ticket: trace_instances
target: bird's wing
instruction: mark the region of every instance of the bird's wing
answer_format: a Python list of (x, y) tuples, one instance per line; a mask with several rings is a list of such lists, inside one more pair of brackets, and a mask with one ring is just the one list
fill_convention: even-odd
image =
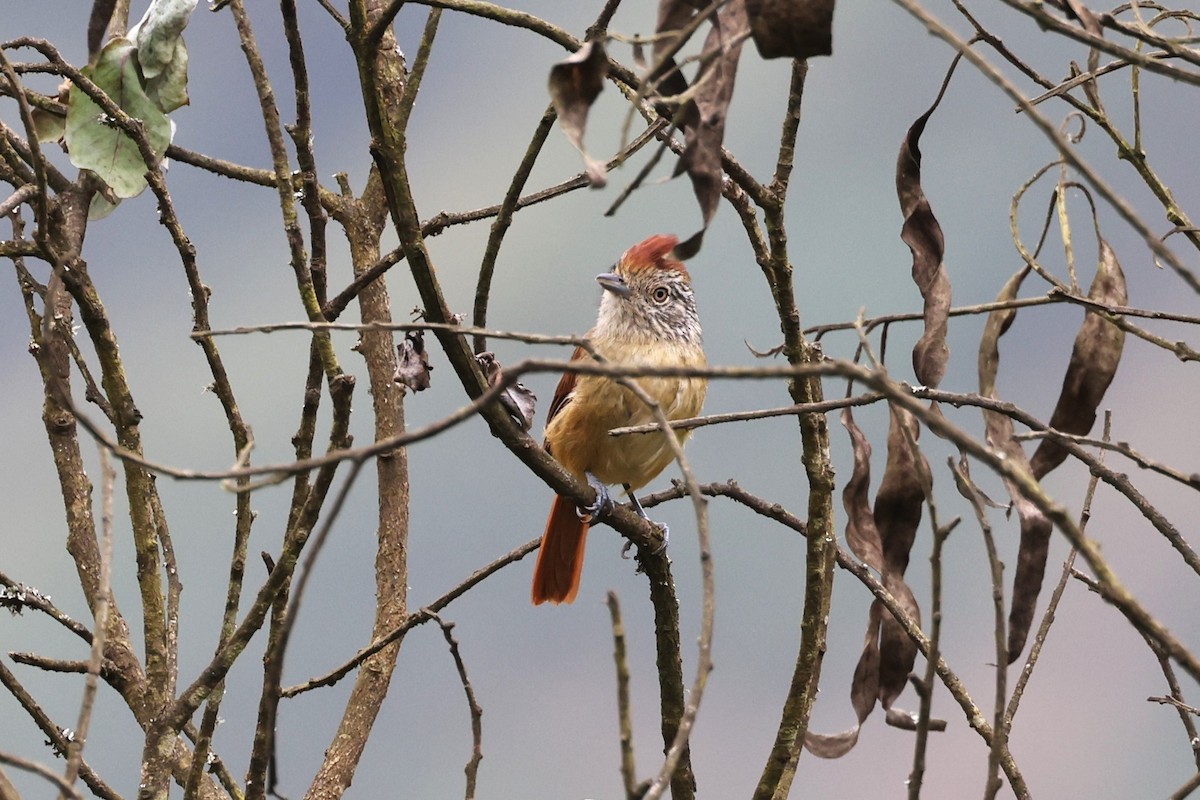
[[(575, 392), (577, 373), (564, 373), (561, 378), (552, 397), (548, 412), (546, 424), (549, 425), (550, 421), (572, 401)], [(577, 346), (572, 355), (571, 361), (580, 360), (587, 357), (587, 352), (583, 347)]]

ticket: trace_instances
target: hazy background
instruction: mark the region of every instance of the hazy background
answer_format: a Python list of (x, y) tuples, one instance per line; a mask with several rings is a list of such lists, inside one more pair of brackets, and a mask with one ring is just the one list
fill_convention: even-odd
[[(604, 592), (620, 593), (629, 637), (639, 774), (656, 771), (661, 753), (651, 620), (645, 585), (610, 528), (594, 530), (581, 594), (572, 607), (529, 606), (530, 558), (503, 570), (447, 609), (484, 714), (479, 797), (549, 799), (621, 796), (611, 637)], [(804, 325), (920, 309), (893, 184), (901, 137), (934, 98), (952, 52), (894, 4), (843, 0), (835, 16), (834, 55), (811, 62), (787, 220)], [(1195, 771), (1176, 712), (1144, 700), (1167, 691), (1152, 653), (1115, 612), (1077, 584), (1070, 586), (1017, 720), (1011, 748), (1037, 797), (1165, 797)], [(799, 641), (804, 541), (721, 499), (711, 502), (717, 588), (715, 665), (691, 745), (701, 798), (748, 797), (773, 740)], [(546, 105), (545, 75), (562, 50), (524, 31), (446, 11), (409, 130), (409, 168), (421, 218), (498, 203)], [(184, 276), (148, 192), (90, 227), (84, 255), (112, 318), (140, 410), (147, 457), (187, 467), (220, 468), (232, 463), (231, 440), (199, 349), (187, 338), (193, 324)], [(518, 213), (498, 261), (488, 324), (505, 329), (572, 335), (590, 327), (599, 291), (592, 279), (630, 245), (655, 232), (692, 233), (700, 219), (686, 179), (643, 188), (612, 219), (601, 216), (644, 155), (600, 192), (583, 191)], [(955, 305), (989, 301), (1019, 264), (1007, 221), (1011, 194), (1055, 152), (986, 80), (964, 66), (924, 135), (924, 186), (944, 230)], [(540, 534), (551, 494), (474, 420), (412, 448), (411, 609), (425, 604), (495, 557)], [(44, 592), (78, 620), (87, 618), (65, 542), (62, 506), (40, 418), (42, 390), (12, 269), (0, 284), (1, 440), (0, 570)], [(471, 742), (467, 707), (440, 630), (428, 625), (410, 634), (350, 797), (447, 798), (460, 796)], [(301, 319), (273, 190), (239, 185), (176, 163), (167, 181), (209, 287), (215, 327)], [(306, 595), (285, 668), (287, 685), (327, 671), (368, 642), (373, 609), (374, 491), (359, 480)], [(260, 115), (230, 15), (199, 8), (188, 30), (191, 106), (174, 113), (179, 145), (257, 168), (270, 166)], [(184, 583), (180, 681), (190, 682), (215, 647), (232, 539), (233, 498), (215, 485), (160, 480)], [(769, 293), (732, 211), (722, 207), (692, 268), (712, 364), (748, 364), (780, 339)], [(1197, 471), (1196, 368), (1131, 337), (1107, 406), (1114, 411), (1114, 437), (1187, 472)], [(991, 589), (978, 527), (951, 487), (944, 444), (925, 436), (943, 518), (966, 516), (945, 547), (944, 653), (982, 708), (992, 707)], [(294, 332), (223, 339), (220, 346), (261, 464), (289, 460), (303, 389), (308, 337)], [(1121, 577), (1168, 627), (1195, 647), (1200, 613), (1194, 578), (1154, 530), (1102, 485), (1088, 526)], [(314, 97), (315, 139), (321, 181), (343, 170), (361, 190), (369, 163), (357, 78), (341, 32), (314, 2), (300, 7)], [(700, 481), (737, 478), (746, 489), (803, 515), (807, 496), (794, 419), (703, 428), (687, 450)], [(1003, 343), (1000, 392), (1047, 420), (1082, 313), (1076, 308), (1025, 309)], [(794, 797), (900, 797), (911, 766), (912, 734), (886, 727), (878, 710), (865, 726), (858, 748), (838, 762), (803, 757)], [(1184, 209), (1198, 209), (1195, 91), (1146, 74), (1142, 85), (1148, 154)], [(725, 145), (761, 180), (772, 171), (790, 70), (786, 61), (764, 63), (746, 47)], [(839, 731), (854, 722), (847, 694), (871, 599), (866, 589), (838, 573), (814, 731)], [(281, 704), (278, 741), (280, 793), (301, 796), (328, 745), (351, 681)], [(930, 739), (925, 797), (958, 798), (982, 793), (987, 749), (943, 690), (933, 708), (950, 726)], [(103, 692), (85, 757), (124, 796), (135, 796), (142, 734), (113, 695)], [(0, 40), (28, 34), (52, 40), (70, 62), (84, 63), (87, 3), (4, 0)], [(1196, 297), (1169, 271), (1155, 270), (1137, 236), (1103, 212), (1102, 223), (1130, 278), (1130, 305), (1197, 313)], [(215, 749), (242, 776), (260, 687), (261, 635), (231, 673)], [(672, 526), (671, 550), (683, 613), (685, 680), (693, 680), (700, 586), (691, 507), (679, 502), (653, 512)], [(429, 242), (451, 309), (469, 314), (487, 225), (451, 229)], [(1054, 78), (1087, 51), (990, 4), (976, 3), (1008, 44)], [(0, 649), (82, 659), (83, 648), (49, 621), (29, 612), (0, 626)], [(1170, 227), (1105, 138), (1091, 130), (1080, 148), (1162, 233)], [(249, 4), (285, 121), (295, 116), (277, 7)], [(59, 724), (74, 727), (81, 681), (16, 666), (17, 673)], [(450, 368), (435, 350), (434, 388), (406, 402), (410, 426), (439, 418), (464, 402)], [(1195, 543), (1196, 494), (1146, 473), (1133, 474), (1138, 486)], [(714, 383), (706, 412), (787, 405), (783, 383)], [(0, 695), (0, 750), (49, 761), (41, 735), (7, 693)], [(953, 320), (951, 366), (942, 388), (973, 392), (980, 319)], [(258, 491), (251, 553), (278, 550), (290, 489)], [(588, 147), (601, 158), (617, 149), (626, 105), (610, 85), (591, 116)], [(135, 631), (140, 627), (130, 536), (119, 512), (114, 579), (119, 602)], [(553, 185), (580, 170), (577, 153), (555, 131), (527, 187)], [(512, 2), (581, 36), (602, 3)], [(358, 375), (355, 429), (360, 444), (371, 436), (366, 373), (346, 334), (337, 338), (342, 367)], [(652, 32), (655, 3), (626, 0), (610, 28), (625, 34)], [(912, 324), (891, 329), (888, 362), (893, 376), (911, 379), (909, 351), (919, 331)], [(1046, 482), (1058, 499), (1078, 510), (1087, 472), (1067, 464)], [(1082, 282), (1090, 281), (1095, 253), (1081, 196), (1072, 197)], [(402, 264), (387, 275), (395, 318), (403, 321), (419, 300)], [(919, 532), (908, 578), (928, 614), (928, 527)], [(396, 20), (401, 49), (413, 57), (427, 9), (408, 6)], [(1127, 72), (1114, 73), (1103, 86), (1110, 113), (1128, 128)], [(887, 412), (881, 406), (856, 413), (876, 448), (878, 485)], [(1051, 185), (1042, 186), (1021, 214), (1026, 241), (1035, 241)], [(352, 275), (343, 243), (331, 225), (331, 291)], [(839, 488), (850, 470), (846, 432), (830, 418)], [(1016, 526), (991, 513), (1005, 562), (1015, 562)], [(502, 362), (566, 351), (494, 342)], [(825, 339), (828, 354), (850, 356), (856, 339), (845, 332)], [(555, 379), (543, 375), (527, 381), (542, 400), (538, 428)], [(26, 797), (48, 796), (49, 787), (10, 770)], [(1055, 534), (1043, 604), (1066, 550)], [(956, 422), (983, 435), (978, 411), (948, 411)], [(925, 5), (963, 31), (948, 2)], [(248, 569), (248, 592), (265, 577), (256, 556)], [(6, 123), (17, 124), (11, 100), (0, 104)], [(828, 382), (826, 396), (842, 395), (845, 383)], [(994, 497), (1004, 490), (975, 470)], [(1024, 295), (1045, 291), (1030, 278)], [(898, 704), (916, 709), (911, 691)]]

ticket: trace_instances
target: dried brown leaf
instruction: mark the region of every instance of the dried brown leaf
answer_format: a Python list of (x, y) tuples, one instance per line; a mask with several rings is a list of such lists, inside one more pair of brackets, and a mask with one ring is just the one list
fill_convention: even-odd
[(982, 515), (985, 506), (997, 509), (1008, 508), (1005, 504), (998, 503), (985, 493), (974, 481), (970, 474), (969, 463), (966, 454), (960, 451), (960, 456), (956, 465), (951, 458), (949, 465), (955, 480), (956, 487), (962, 497), (972, 503), (976, 508), (978, 514)]
[(662, 62), (664, 54), (674, 47), (676, 37), (665, 35), (682, 31), (692, 20), (697, 13), (706, 9), (710, 4), (708, 0), (660, 0), (658, 7), (656, 27), (656, 37), (653, 50), (655, 62)]
[[(696, 14), (708, 8), (710, 4), (705, 0), (660, 0), (656, 28), (656, 35), (653, 46), (653, 65), (646, 77), (646, 83), (654, 87), (652, 94), (662, 97), (671, 97), (684, 94), (688, 89), (688, 82), (670, 54), (677, 51), (676, 44), (678, 36), (691, 23)], [(698, 114), (694, 100), (688, 99), (681, 108), (674, 110), (661, 103), (655, 105), (659, 112), (665, 117), (673, 119), (681, 130), (697, 124)]]
[(110, 23), (116, 4), (116, 0), (94, 0), (88, 24), (87, 37), (89, 62), (93, 64), (102, 47), (104, 36)]
[(875, 499), (874, 518), (883, 546), (885, 569), (903, 575), (907, 568), (911, 549), (921, 518), (930, 472), (927, 462), (917, 446), (920, 429), (914, 415), (893, 404), (890, 408), (890, 419), (886, 467)]
[[(523, 429), (527, 431), (531, 428), (536, 409), (536, 395), (523, 384), (518, 382), (504, 389), (499, 398), (500, 403)], [(503, 371), (501, 365), (492, 352), (483, 352), (476, 355), (476, 359), (484, 373), (490, 386), (494, 386), (503, 381)]]
[(1034, 619), (1038, 597), (1042, 586), (1048, 555), (1052, 526), (1048, 518), (1030, 501), (1019, 493), (1013, 497), (1020, 521), (1020, 539), (1017, 564), (1013, 580), (1012, 599), (1010, 608), (1007, 650), (1009, 664), (1017, 660), (1022, 652)]
[(552, 66), (549, 79), (549, 91), (561, 127), (568, 139), (579, 151), (584, 159), (587, 173), (593, 187), (603, 187), (607, 181), (604, 163), (592, 158), (587, 152), (583, 142), (588, 113), (592, 104), (601, 91), (608, 71), (608, 62), (602, 40), (587, 41), (576, 53)]
[[(1048, 518), (1012, 481), (1004, 479), (1012, 504), (1018, 514), (1021, 532), (1017, 566), (1014, 576), (1007, 646), (1009, 664), (1017, 659), (1023, 649), (1031, 627), (1043, 579), (1052, 527)], [(1002, 309), (990, 313), (981, 340), (978, 359), (980, 394), (985, 397), (996, 398), (995, 387), (999, 361), (998, 340), (1010, 326), (1016, 314), (1016, 309)], [(984, 409), (987, 443), (1016, 468), (1030, 472), (1030, 464), (1023, 447), (1015, 438), (1012, 419), (1000, 412)], [(997, 297), (997, 303), (1015, 299), (1021, 283), (1029, 271), (1027, 265), (1009, 279)]]
[(417, 330), (406, 333), (404, 341), (397, 346), (399, 361), (393, 380), (409, 388), (415, 392), (419, 392), (429, 388), (431, 384), (431, 372), (433, 368), (429, 363), (428, 353), (423, 343), (423, 331)]
[(745, 0), (752, 36), (761, 57), (767, 59), (783, 57), (801, 59), (832, 53), (832, 22), (835, 0)]
[[(1069, 15), (1075, 17), (1087, 32), (1098, 37), (1103, 37), (1103, 30), (1097, 17), (1090, 9), (1078, 0), (1065, 0), (1065, 8)], [(1098, 109), (1102, 108), (1096, 81), (1093, 79), (1086, 82), (1083, 86), (1085, 94), (1090, 102)], [(1088, 72), (1093, 73), (1097, 70), (1099, 63), (1099, 49), (1092, 47), (1089, 52), (1087, 67)], [(1073, 61), (1072, 66), (1077, 72), (1078, 70)]]
[(523, 430), (527, 431), (531, 429), (536, 409), (536, 395), (527, 387), (520, 382), (505, 388), (500, 399), (501, 403)]
[(720, 199), (722, 186), (722, 144), (729, 106), (732, 98), (738, 62), (748, 30), (748, 21), (743, 0), (731, 0), (717, 10), (712, 27), (704, 43), (701, 58), (706, 67), (697, 78), (695, 101), (698, 117), (690, 123), (684, 121), (685, 149), (673, 175), (687, 172), (700, 207), (703, 223), (701, 229), (676, 247), (674, 253), (677, 258), (688, 259), (700, 251), (704, 234), (714, 215)]
[[(1058, 400), (1049, 422), (1050, 428), (1077, 435), (1086, 435), (1095, 423), (1098, 408), (1116, 372), (1123, 350), (1125, 332), (1095, 311), (1088, 310), (1076, 339)], [(1094, 279), (1089, 291), (1089, 299), (1107, 305), (1124, 306), (1128, 299), (1125, 277), (1114, 252), (1107, 242), (1101, 239), (1099, 261)], [(1044, 439), (1030, 461), (1032, 474), (1039, 480), (1063, 462), (1067, 455), (1066, 449), (1056, 441)]]
[[(1008, 660), (1011, 664), (1020, 656), (1033, 621), (1038, 596), (1042, 585), (1052, 529), (1049, 518), (1011, 481), (1006, 478), (1004, 482), (1019, 518), (1020, 536), (1017, 567), (1015, 571), (1009, 617), (1008, 646)], [(1005, 459), (1018, 468), (1029, 471), (1029, 462), (1021, 445), (1014, 437), (1012, 419), (998, 412), (985, 410), (986, 438), (991, 447), (1003, 454)]]
[[(1017, 309), (1013, 308), (995, 310), (989, 313), (981, 339), (978, 356), (979, 393), (984, 397), (995, 397), (995, 387), (999, 364), (999, 340), (1015, 320)], [(1027, 264), (1009, 279), (996, 297), (995, 303), (1009, 302), (1015, 299), (1023, 281), (1031, 270)]]
[[(870, 445), (854, 421), (849, 409), (844, 410), (841, 418), (851, 437), (854, 455), (853, 473), (842, 494), (847, 516), (846, 539), (853, 551), (868, 565), (880, 571), (884, 585), (906, 614), (920, 625), (920, 609), (904, 578), (930, 479), (928, 464), (916, 444), (919, 431), (916, 419), (907, 411), (892, 406), (889, 431), (887, 464), (872, 510), (868, 502)], [(806, 733), (805, 748), (821, 758), (838, 758), (849, 752), (856, 744), (861, 726), (878, 700), (887, 712), (904, 688), (919, 650), (902, 627), (877, 599), (871, 605), (863, 649), (851, 683), (851, 699), (858, 723), (848, 730), (832, 734)]]
[(875, 600), (870, 607), (867, 630), (864, 639), (863, 650), (854, 672), (851, 688), (851, 698), (856, 717), (856, 724), (847, 730), (830, 734), (817, 733), (810, 730), (806, 732), (804, 747), (815, 756), (828, 759), (840, 758), (850, 752), (857, 743), (861, 726), (873, 709), (877, 699), (880, 651), (878, 642), (883, 610), (882, 604)]
[[(883, 583), (909, 617), (919, 624), (920, 611), (913, 593), (903, 579), (922, 514), (930, 473), (928, 464), (916, 443), (920, 428), (911, 413), (891, 405), (887, 462), (875, 500), (874, 515), (884, 555)], [(879, 700), (885, 709), (889, 708), (904, 688), (918, 651), (902, 627), (890, 613), (883, 617), (880, 636)]]
[(876, 528), (869, 498), (871, 445), (853, 419), (852, 410), (848, 406), (841, 414), (842, 423), (850, 435), (854, 459), (852, 473), (843, 490), (843, 504), (847, 517), (845, 536), (847, 544), (858, 558), (877, 571), (882, 572), (883, 560), (879, 534)]
[(900, 236), (912, 253), (912, 276), (924, 300), (924, 331), (913, 350), (913, 363), (917, 380), (925, 386), (936, 387), (944, 376), (949, 356), (949, 349), (946, 342), (951, 301), (951, 287), (944, 264), (944, 235), (921, 185), (921, 154), (919, 142), (929, 119), (940, 103), (958, 60), (957, 56), (948, 71), (942, 87), (930, 108), (912, 124), (900, 149), (896, 170), (896, 189), (904, 221)]

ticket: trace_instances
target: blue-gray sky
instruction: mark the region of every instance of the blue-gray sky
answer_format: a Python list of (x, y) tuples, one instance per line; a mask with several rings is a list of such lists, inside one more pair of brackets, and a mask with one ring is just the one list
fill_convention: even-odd
[[(554, 799), (620, 796), (614, 681), (605, 591), (620, 593), (629, 631), (639, 772), (648, 776), (660, 757), (651, 621), (645, 586), (610, 529), (593, 531), (581, 595), (570, 608), (529, 607), (530, 559), (502, 571), (447, 609), (485, 716), (480, 796)], [(836, 12), (833, 57), (813, 59), (804, 98), (788, 221), (799, 305), (806, 325), (920, 308), (894, 189), (895, 156), (907, 128), (935, 96), (952, 53), (895, 4), (842, 1)], [(1110, 607), (1073, 583), (1022, 706), (1011, 745), (1034, 794), (1045, 797), (1165, 796), (1195, 771), (1176, 713), (1143, 699), (1167, 691), (1151, 652)], [(718, 608), (712, 674), (692, 743), (701, 797), (743, 797), (751, 792), (773, 739), (798, 644), (804, 541), (723, 501), (713, 501), (712, 516)], [(447, 11), (412, 120), (407, 152), (421, 216), (498, 203), (547, 102), (545, 77), (562, 50), (524, 31)], [(232, 447), (199, 350), (188, 338), (193, 322), (183, 273), (148, 193), (91, 226), (84, 255), (111, 315), (139, 407), (148, 457), (189, 467), (226, 467)], [(946, 261), (957, 304), (989, 301), (1020, 263), (1008, 229), (1012, 193), (1055, 152), (990, 83), (964, 66), (924, 134), (924, 187), (946, 234)], [(691, 233), (700, 220), (686, 180), (646, 186), (612, 219), (602, 213), (642, 161), (614, 174), (606, 192), (581, 192), (518, 213), (499, 258), (488, 323), (501, 329), (570, 334), (589, 328), (599, 293), (593, 281), (627, 246), (655, 232)], [(411, 606), (423, 605), (488, 561), (541, 533), (551, 494), (473, 420), (412, 449)], [(12, 271), (0, 287), (0, 354), (9, 376), (0, 403), (6, 521), (0, 528), (0, 570), (42, 590), (79, 619), (86, 614), (64, 546), (63, 514), (40, 416), (42, 392)], [(237, 186), (176, 163), (168, 184), (209, 286), (215, 327), (301, 319), (273, 190)], [(427, 626), (405, 639), (392, 689), (349, 796), (443, 798), (459, 796), (471, 742), (466, 705), (440, 632)], [(362, 480), (318, 564), (288, 655), (285, 682), (295, 683), (340, 663), (368, 640), (373, 608), (373, 490)], [(188, 29), (191, 105), (175, 113), (177, 144), (252, 166), (270, 164), (254, 94), (230, 16), (199, 9)], [(732, 210), (722, 207), (692, 268), (712, 364), (748, 364), (780, 338), (768, 291)], [(218, 486), (160, 480), (184, 581), (181, 680), (189, 683), (215, 644), (232, 533), (232, 497)], [(943, 517), (967, 515), (946, 546), (943, 650), (982, 708), (991, 708), (993, 651), (989, 575), (978, 528), (952, 490), (944, 443), (925, 435)], [(1112, 392), (1115, 437), (1187, 472), (1199, 471), (1193, 398), (1200, 389), (1195, 369), (1132, 337)], [(1191, 573), (1126, 502), (1101, 488), (1089, 527), (1122, 578), (1169, 628), (1195, 645), (1200, 608)], [(288, 460), (301, 398), (307, 348), (303, 333), (226, 338), (220, 345), (244, 414), (255, 430), (257, 463)], [(300, 8), (314, 96), (316, 150), (322, 181), (343, 170), (360, 189), (370, 160), (353, 62), (340, 31), (314, 2)], [(794, 419), (703, 428), (687, 450), (701, 481), (738, 478), (746, 489), (804, 515), (806, 492)], [(1046, 307), (1023, 311), (1004, 342), (999, 391), (1043, 419), (1049, 418), (1081, 311)], [(854, 752), (837, 762), (803, 757), (794, 796), (844, 798), (901, 794), (911, 764), (911, 734), (885, 727), (877, 710)], [(773, 168), (790, 68), (783, 61), (766, 63), (746, 48), (725, 144), (760, 179)], [(1146, 75), (1142, 86), (1148, 155), (1185, 209), (1200, 205), (1200, 184), (1187, 131), (1196, 128), (1194, 89)], [(814, 730), (838, 731), (854, 721), (847, 694), (871, 596), (839, 572)], [(284, 703), (279, 718), (280, 792), (302, 794), (335, 728), (349, 682)], [(987, 749), (943, 690), (933, 709), (950, 727), (930, 740), (925, 796), (950, 799), (982, 792)], [(1196, 313), (1197, 300), (1170, 271), (1156, 270), (1135, 234), (1105, 211), (1101, 221), (1130, 278), (1130, 305)], [(0, 38), (28, 34), (51, 39), (74, 64), (85, 60), (86, 9), (78, 2), (7, 0)], [(135, 795), (140, 736), (127, 711), (105, 694), (85, 756), (125, 796)], [(693, 677), (700, 591), (694, 521), (683, 503), (653, 512), (672, 528), (671, 551), (682, 606), (685, 676)], [(237, 775), (244, 771), (257, 696), (260, 641), (233, 670), (215, 746)], [(429, 243), (451, 308), (469, 314), (487, 227), (451, 228)], [(1087, 53), (1003, 9), (979, 9), (1011, 46), (1056, 79)], [(1170, 226), (1101, 133), (1090, 129), (1080, 148), (1161, 234)], [(82, 659), (80, 645), (29, 613), (3, 622), (2, 648)], [(290, 119), (289, 76), (277, 8), (252, 3), (251, 13), (285, 119)], [(407, 400), (410, 425), (437, 419), (465, 402), (450, 370), (434, 352), (434, 389)], [(1196, 493), (1134, 469), (1139, 486), (1195, 543)], [(785, 405), (783, 384), (716, 382), (709, 392), (709, 412)], [(951, 323), (952, 362), (943, 388), (973, 392), (980, 319), (961, 319)], [(40, 736), (8, 695), (0, 696), (0, 750), (46, 759)], [(73, 726), (80, 682), (17, 669), (57, 721)], [(619, 145), (625, 102), (610, 85), (591, 114), (589, 148), (604, 157)], [(258, 491), (252, 552), (278, 549), (289, 491)], [(557, 183), (580, 169), (576, 151), (555, 131), (529, 182), (530, 189)], [(513, 2), (581, 36), (600, 3)], [(122, 609), (135, 623), (137, 595), (127, 525), (118, 522), (115, 582)], [(370, 437), (365, 371), (346, 334), (336, 338), (343, 366), (360, 376), (355, 430), (360, 443)], [(654, 3), (626, 0), (610, 27), (626, 35), (653, 30)], [(889, 335), (888, 364), (894, 376), (909, 380), (914, 327), (897, 326)], [(1081, 505), (1087, 472), (1069, 464), (1046, 487), (1073, 511)], [(1085, 202), (1071, 195), (1082, 275), (1090, 281), (1094, 249)], [(927, 609), (930, 533), (919, 531), (909, 581)], [(419, 301), (402, 265), (388, 275), (394, 316), (402, 320)], [(1107, 107), (1129, 128), (1128, 74), (1118, 71), (1104, 85)], [(410, 5), (396, 19), (401, 49), (414, 55), (426, 9)], [(1043, 184), (1021, 216), (1023, 237), (1034, 241), (1051, 185)], [(1002, 557), (1015, 563), (1016, 524), (992, 512)], [(851, 471), (846, 434), (831, 416), (835, 466), (842, 481)], [(885, 410), (876, 407), (856, 415), (882, 455)], [(331, 285), (350, 279), (346, 248), (332, 232)], [(564, 352), (495, 342), (502, 361)], [(828, 337), (829, 355), (852, 355), (853, 334)], [(1056, 533), (1046, 581), (1055, 580), (1066, 548)], [(958, 424), (983, 434), (978, 414), (951, 410)], [(964, 33), (949, 2), (925, 4)], [(46, 787), (16, 775), (27, 797), (44, 796)], [(546, 404), (553, 377), (527, 381)]]

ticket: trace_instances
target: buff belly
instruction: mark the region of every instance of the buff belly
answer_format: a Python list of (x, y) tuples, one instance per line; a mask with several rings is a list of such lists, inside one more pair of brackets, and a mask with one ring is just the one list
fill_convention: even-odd
[[(580, 376), (572, 400), (553, 418), (545, 433), (554, 456), (567, 468), (581, 477), (589, 472), (605, 484), (629, 484), (632, 489), (640, 488), (660, 473), (673, 459), (673, 452), (660, 431), (614, 437), (607, 432), (614, 428), (652, 423), (656, 420), (651, 410), (631, 391), (607, 378), (599, 376)], [(695, 416), (702, 407), (706, 388), (703, 379), (672, 378), (638, 378), (638, 383), (659, 405), (670, 421)], [(687, 432), (678, 432), (680, 443), (688, 436)]]

